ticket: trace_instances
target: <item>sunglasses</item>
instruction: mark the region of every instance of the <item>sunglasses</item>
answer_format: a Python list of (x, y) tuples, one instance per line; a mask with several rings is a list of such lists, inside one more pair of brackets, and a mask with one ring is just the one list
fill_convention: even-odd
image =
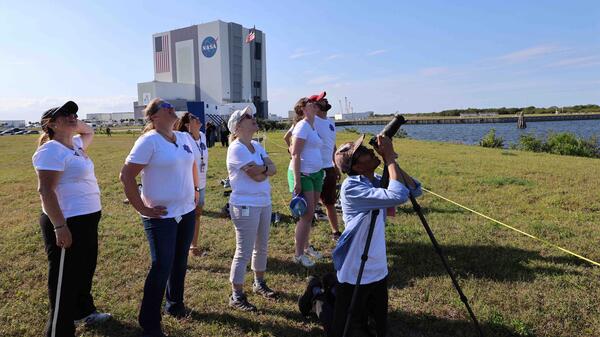
[(60, 110), (55, 113), (53, 117), (56, 117), (54, 118), (61, 116), (67, 117), (72, 115), (76, 118), (78, 118), (78, 117), (77, 113), (71, 112)]
[(174, 106), (167, 102), (164, 102), (158, 105), (159, 110), (160, 108), (169, 109), (174, 109)]
[(248, 114), (244, 114), (240, 120), (241, 121), (245, 119), (248, 119), (253, 120), (254, 118), (254, 116)]

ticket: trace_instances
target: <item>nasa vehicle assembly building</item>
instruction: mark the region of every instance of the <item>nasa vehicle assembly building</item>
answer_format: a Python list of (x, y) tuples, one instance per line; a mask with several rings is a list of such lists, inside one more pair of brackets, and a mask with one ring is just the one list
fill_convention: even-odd
[(227, 116), (236, 109), (251, 105), (259, 118), (268, 118), (268, 106), (266, 82), (266, 57), (265, 34), (256, 28), (248, 29), (236, 23), (219, 21), (211, 22), (178, 29), (153, 35), (154, 80), (150, 82), (138, 83), (138, 101), (134, 102), (135, 118), (143, 118), (143, 109), (152, 99), (159, 97), (169, 101), (180, 111), (190, 111), (201, 116)]

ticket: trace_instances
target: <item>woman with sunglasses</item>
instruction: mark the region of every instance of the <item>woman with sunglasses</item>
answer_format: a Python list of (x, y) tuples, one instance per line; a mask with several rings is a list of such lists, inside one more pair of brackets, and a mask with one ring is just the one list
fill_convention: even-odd
[(315, 101), (305, 97), (300, 99), (294, 106), (295, 115), (295, 124), (292, 130), (290, 152), (292, 157), (288, 170), (288, 182), (290, 191), (296, 195), (303, 195), (307, 204), (306, 212), (300, 218), (296, 225), (295, 240), (295, 252), (294, 261), (308, 268), (313, 267), (315, 263), (309, 256), (315, 259), (319, 259), (323, 256), (309, 244), (309, 238), (313, 216), (323, 185), (324, 173), (322, 169), (321, 149), (323, 143), (314, 126), (315, 115), (320, 108)]
[[(97, 312), (91, 293), (92, 281), (96, 267), (98, 251), (98, 224), (101, 217), (100, 192), (94, 172), (94, 165), (86, 152), (93, 139), (94, 132), (92, 128), (77, 118), (78, 107), (76, 103), (69, 101), (63, 105), (48, 110), (42, 115), (41, 124), (43, 132), (38, 142), (38, 147), (32, 159), (38, 178), (38, 190), (40, 194), (43, 212), (39, 220), (48, 260), (48, 282), (50, 310), (46, 331), (47, 336), (75, 336), (75, 323), (92, 324), (102, 322), (110, 318), (110, 314)], [(65, 249), (61, 276), (61, 249)], [(60, 287), (60, 298), (56, 298)]]
[[(166, 291), (165, 313), (178, 318), (187, 316), (183, 297), (189, 247), (191, 243), (195, 225), (195, 208), (199, 190), (197, 171), (195, 164), (192, 139), (185, 134), (172, 129), (178, 119), (171, 104), (158, 98), (151, 101), (145, 109), (146, 126), (142, 135), (137, 139), (122, 168), (120, 178), (124, 186), (125, 193), (130, 203), (141, 216), (143, 225), (150, 249), (152, 263), (144, 285), (144, 292), (138, 320), (143, 330), (143, 336), (152, 337), (165, 336), (161, 327), (161, 304)], [(141, 195), (136, 182), (136, 176), (141, 173), (142, 188)]]
[(227, 167), (232, 191), (230, 197), (230, 215), (236, 231), (236, 249), (230, 271), (230, 280), (232, 287), (232, 294), (229, 300), (229, 305), (234, 308), (245, 311), (256, 311), (256, 307), (249, 303), (243, 289), (245, 274), (248, 262), (252, 259), (251, 267), (254, 272), (253, 292), (270, 299), (276, 298), (276, 293), (267, 286), (264, 276), (267, 264), (269, 232), (272, 212), (269, 177), (276, 173), (275, 165), (259, 142), (252, 140), (252, 136), (259, 128), (248, 106), (241, 110), (234, 111), (228, 121), (228, 126), (231, 133), (231, 140), (227, 153)]
[(200, 130), (202, 123), (197, 116), (189, 112), (186, 112), (177, 123), (175, 128), (177, 131), (189, 133), (195, 145), (193, 148), (196, 164), (198, 177), (199, 197), (197, 201), (195, 212), (195, 228), (189, 252), (194, 256), (202, 256), (203, 254), (202, 250), (198, 247), (198, 239), (200, 228), (200, 219), (205, 201), (205, 195), (206, 179), (208, 164), (208, 149), (205, 134)]

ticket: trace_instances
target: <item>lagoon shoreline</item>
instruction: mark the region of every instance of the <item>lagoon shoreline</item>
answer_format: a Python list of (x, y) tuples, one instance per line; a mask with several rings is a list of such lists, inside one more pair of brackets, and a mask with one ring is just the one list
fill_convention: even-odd
[[(405, 116), (406, 120), (406, 124), (470, 124), (493, 123), (517, 123), (518, 117), (516, 116), (498, 115), (500, 116), (486, 117), (458, 117), (424, 118), (417, 116)], [(552, 121), (581, 120), (596, 120), (600, 119), (600, 113), (587, 113), (585, 114), (569, 114), (547, 115), (525, 115), (525, 122)], [(374, 119), (358, 120), (340, 121), (336, 121), (336, 126), (367, 125), (384, 125), (388, 123), (391, 117), (384, 119), (380, 118)]]

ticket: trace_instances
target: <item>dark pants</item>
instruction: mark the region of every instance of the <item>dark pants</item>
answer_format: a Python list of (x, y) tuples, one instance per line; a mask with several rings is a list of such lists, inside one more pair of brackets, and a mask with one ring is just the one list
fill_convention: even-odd
[[(373, 320), (375, 336), (381, 337), (386, 336), (387, 328), (387, 316), (388, 300), (387, 277), (379, 281), (370, 284), (360, 285), (352, 316), (352, 320), (349, 331), (348, 337), (352, 336), (356, 337), (361, 336), (372, 336), (368, 325), (370, 317)], [(354, 285), (346, 283), (339, 283), (336, 287), (335, 306), (332, 327), (333, 332), (331, 336), (339, 337), (343, 336), (344, 328), (354, 289)]]
[(152, 219), (143, 218), (143, 223), (150, 249), (152, 263), (144, 285), (144, 293), (139, 316), (139, 323), (145, 333), (155, 333), (161, 330), (161, 304), (166, 291), (166, 300), (165, 309), (168, 313), (177, 314), (185, 310), (183, 299), (185, 275), (186, 275), (188, 254), (194, 231), (195, 223), (195, 210), (184, 215), (178, 224), (174, 218)]
[[(72, 245), (65, 253), (61, 290), (56, 327), (56, 337), (73, 337), (75, 332), (74, 321), (85, 317), (96, 310), (91, 293), (92, 281), (96, 266), (98, 250), (98, 224), (101, 217), (101, 211), (95, 213), (67, 218), (66, 222), (72, 236)], [(61, 248), (56, 245), (56, 239), (53, 225), (46, 214), (42, 214), (39, 221), (45, 245), (45, 249), (48, 259), (49, 270), (48, 275), (48, 287), (50, 312), (46, 328), (46, 336), (51, 336), (56, 300), (59, 271), (60, 266)]]

